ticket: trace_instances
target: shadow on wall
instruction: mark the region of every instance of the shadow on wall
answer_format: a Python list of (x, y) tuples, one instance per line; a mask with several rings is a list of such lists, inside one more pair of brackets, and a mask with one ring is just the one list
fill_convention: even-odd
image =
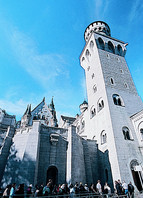
[(104, 152), (100, 152), (102, 151), (98, 150), (98, 154), (99, 158), (100, 159), (98, 163), (99, 171), (100, 178), (98, 179), (101, 179), (102, 186), (106, 185), (105, 184), (105, 182), (107, 182), (111, 188), (112, 192), (114, 192), (114, 187), (112, 175), (110, 162), (109, 159), (109, 151), (107, 150)]
[(15, 148), (14, 144), (13, 144), (10, 151), (10, 155), (9, 155), (7, 163), (5, 169), (2, 181), (1, 180), (1, 185), (4, 189), (8, 184), (15, 183), (18, 185), (22, 183), (24, 183), (26, 185), (33, 184), (34, 182), (35, 166), (35, 162), (31, 160), (28, 154), (24, 154), (23, 159), (20, 159), (17, 155), (18, 153)]

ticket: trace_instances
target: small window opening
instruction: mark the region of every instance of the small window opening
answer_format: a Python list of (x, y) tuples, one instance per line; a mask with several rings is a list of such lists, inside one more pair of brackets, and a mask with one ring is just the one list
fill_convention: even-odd
[(114, 82), (113, 78), (110, 79), (112, 86), (114, 83)]
[(90, 118), (93, 118), (96, 114), (96, 110), (94, 106), (92, 108), (91, 106), (90, 114)]
[(111, 97), (113, 97), (113, 100), (114, 104), (120, 106), (124, 106), (123, 102), (120, 96), (116, 94), (115, 94)]
[(115, 50), (113, 45), (111, 41), (109, 41), (108, 44), (108, 48), (110, 52), (115, 53)]
[(100, 99), (98, 103), (98, 112), (102, 110), (104, 108), (104, 104), (103, 99)]
[(123, 127), (122, 132), (123, 130), (124, 139), (127, 140), (131, 140), (130, 135), (130, 133), (128, 127)]
[(93, 91), (95, 94), (97, 90), (97, 86), (95, 84), (93, 87)]

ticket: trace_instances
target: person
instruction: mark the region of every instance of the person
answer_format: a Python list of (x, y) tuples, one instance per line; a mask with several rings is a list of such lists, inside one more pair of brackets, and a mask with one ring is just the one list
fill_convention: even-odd
[(43, 188), (43, 195), (45, 196), (51, 194), (50, 185), (50, 183), (46, 183), (48, 184)]
[(17, 198), (23, 198), (24, 196), (24, 184), (20, 184), (18, 188), (15, 193), (15, 194)]
[(37, 193), (37, 196), (40, 197), (43, 195), (43, 185), (40, 185), (39, 190)]
[(4, 191), (3, 194), (3, 198), (9, 197), (10, 193), (11, 185), (7, 185), (7, 186)]
[(16, 183), (13, 183), (11, 188), (10, 191), (9, 198), (13, 198), (14, 194), (15, 196), (15, 191)]
[(128, 192), (129, 198), (134, 198), (134, 187), (131, 182), (128, 184)]
[(74, 187), (75, 193), (75, 194), (79, 194), (79, 187), (78, 182), (76, 182)]
[(57, 189), (57, 193), (58, 195), (62, 195), (63, 193), (63, 191), (61, 187), (62, 185), (60, 183)]
[(97, 192), (96, 185), (95, 184), (91, 184), (90, 190), (91, 188), (91, 193), (98, 194), (100, 193)]
[(121, 183), (118, 183), (121, 181), (117, 182), (119, 181), (115, 181), (115, 186), (117, 195), (121, 195), (122, 193), (122, 188)]
[(102, 187), (100, 183), (100, 180), (98, 180), (96, 186), (96, 188), (100, 195), (101, 193), (102, 195)]
[(106, 196), (108, 198), (109, 194), (111, 194), (111, 188), (109, 186), (107, 182), (106, 182), (104, 186), (104, 193)]
[(89, 191), (88, 185), (86, 183), (84, 186), (85, 191), (88, 193)]
[(54, 185), (53, 187), (52, 194), (56, 195), (57, 193), (57, 185)]
[(127, 195), (128, 193), (128, 186), (126, 182), (124, 180), (122, 184), (124, 194)]
[(34, 197), (38, 197), (39, 190), (39, 186), (37, 185), (35, 185)]
[(70, 193), (70, 189), (68, 187), (67, 182), (64, 186), (64, 194), (69, 194)]
[(79, 193), (82, 194), (85, 192), (84, 186), (83, 186), (82, 182), (80, 182), (79, 189)]
[(27, 197), (30, 197), (32, 194), (32, 184), (30, 184), (27, 189), (26, 191)]
[(69, 187), (70, 191), (70, 197), (73, 198), (75, 194), (75, 190), (73, 185), (72, 183)]

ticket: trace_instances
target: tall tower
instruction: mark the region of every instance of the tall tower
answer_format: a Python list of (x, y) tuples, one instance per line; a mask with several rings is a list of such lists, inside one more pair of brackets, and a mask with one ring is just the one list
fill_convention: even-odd
[(88, 138), (97, 140), (99, 150), (102, 155), (100, 159), (103, 165), (101, 174), (103, 175), (105, 181), (107, 181), (110, 174), (113, 181), (120, 179), (128, 182), (132, 181), (135, 185), (135, 174), (131, 169), (132, 164), (136, 161), (136, 166), (142, 166), (142, 155), (139, 149), (139, 145), (135, 130), (130, 117), (143, 109), (143, 104), (137, 92), (130, 73), (125, 59), (126, 49), (126, 43), (115, 38), (111, 37), (110, 28), (105, 22), (97, 21), (90, 24), (86, 29), (84, 35), (86, 43), (80, 57), (80, 62), (85, 71), (88, 101), (88, 106), (89, 122), (84, 133)]

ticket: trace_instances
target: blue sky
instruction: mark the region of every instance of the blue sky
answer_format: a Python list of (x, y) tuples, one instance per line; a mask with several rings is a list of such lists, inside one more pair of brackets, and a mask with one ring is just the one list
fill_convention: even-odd
[(86, 96), (85, 81), (84, 72), (79, 63), (79, 56), (85, 44), (84, 37), (85, 28), (93, 21), (102, 20), (106, 22), (110, 27), (112, 37), (122, 40), (129, 43), (127, 48), (126, 59), (134, 81), (140, 96), (143, 100), (143, 26), (143, 0), (65, 0), (10, 0), (4, 1), (0, 1), (0, 94), (0, 108), (5, 109), (8, 113), (16, 115), (19, 120), (25, 110), (27, 104), (32, 104), (33, 109), (40, 102), (45, 95), (46, 101), (49, 104), (53, 95), (58, 118), (60, 114), (71, 116), (75, 116), (79, 111), (79, 104), (81, 104)]

